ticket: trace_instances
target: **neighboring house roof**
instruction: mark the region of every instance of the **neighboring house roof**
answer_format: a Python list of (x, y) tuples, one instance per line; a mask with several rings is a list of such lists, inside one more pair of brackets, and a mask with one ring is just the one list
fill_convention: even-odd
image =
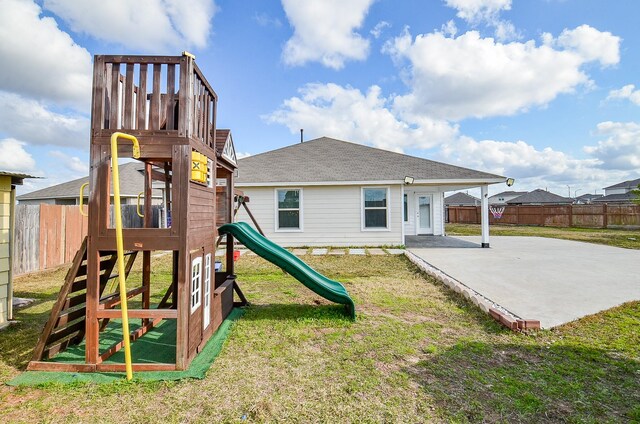
[[(64, 198), (78, 198), (80, 187), (85, 183), (89, 182), (89, 176), (70, 181), (32, 192), (17, 196), (17, 200), (32, 200)], [(144, 176), (142, 171), (144, 170), (144, 163), (136, 161), (120, 165), (119, 169), (121, 197), (137, 197), (138, 193), (144, 188)], [(152, 197), (158, 198), (162, 197), (160, 189), (154, 188)], [(164, 183), (160, 183), (154, 182), (154, 186), (159, 188), (164, 187)], [(84, 192), (88, 195), (88, 189)]]
[(526, 191), (519, 192), (517, 191), (505, 191), (491, 196), (491, 198), (503, 197), (514, 196), (520, 196), (527, 193)]
[(591, 201), (594, 203), (633, 203), (633, 200), (637, 198), (632, 192), (629, 192), (621, 194), (613, 194), (605, 196), (600, 197)]
[(603, 188), (606, 190), (611, 189), (617, 189), (621, 188), (628, 189), (636, 189), (640, 183), (640, 178), (638, 178), (639, 179), (625, 181), (608, 187)]
[(583, 201), (592, 201), (595, 199), (597, 199), (603, 197), (603, 195), (601, 194), (591, 194), (587, 193), (577, 197), (576, 200)]
[(469, 206), (475, 206), (480, 204), (480, 199), (470, 195), (462, 192), (459, 192), (445, 198), (445, 205), (450, 206), (448, 205)]
[(554, 194), (545, 190), (537, 189), (517, 197), (505, 203), (508, 204), (568, 204), (572, 203), (572, 199)]
[(402, 154), (326, 137), (317, 139), (244, 158), (238, 161), (239, 170), (236, 185), (270, 185), (267, 183), (301, 183), (391, 181), (401, 183), (406, 176), (414, 177), (414, 183), (453, 180), (463, 182), (495, 183), (504, 181), (505, 177)]

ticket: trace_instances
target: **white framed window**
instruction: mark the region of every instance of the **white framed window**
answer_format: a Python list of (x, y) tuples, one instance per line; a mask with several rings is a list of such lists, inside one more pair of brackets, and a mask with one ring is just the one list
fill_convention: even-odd
[(408, 216), (408, 195), (405, 193), (403, 196), (403, 220), (404, 222), (408, 222), (409, 221)]
[(191, 277), (191, 313), (193, 313), (200, 307), (201, 303), (201, 292), (202, 270), (202, 256), (196, 258), (192, 260)]
[(275, 231), (303, 231), (303, 225), (302, 202), (303, 200), (301, 188), (288, 188), (284, 189), (275, 189)]
[(212, 253), (208, 253), (205, 257), (204, 276), (204, 284), (203, 297), (204, 311), (203, 328), (206, 329), (210, 322), (210, 308), (211, 286), (211, 275), (212, 271), (211, 262)]
[(363, 231), (385, 231), (389, 230), (389, 202), (390, 194), (389, 187), (363, 187), (361, 190), (362, 205), (361, 214), (361, 226)]

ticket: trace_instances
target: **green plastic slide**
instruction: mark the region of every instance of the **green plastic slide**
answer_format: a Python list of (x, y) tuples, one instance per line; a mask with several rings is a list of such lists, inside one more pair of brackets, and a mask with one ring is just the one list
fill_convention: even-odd
[(218, 230), (220, 235), (230, 234), (258, 255), (281, 268), (315, 293), (332, 302), (345, 305), (352, 318), (355, 319), (355, 304), (342, 284), (328, 278), (314, 270), (304, 262), (287, 250), (267, 239), (245, 222), (239, 222), (222, 225)]

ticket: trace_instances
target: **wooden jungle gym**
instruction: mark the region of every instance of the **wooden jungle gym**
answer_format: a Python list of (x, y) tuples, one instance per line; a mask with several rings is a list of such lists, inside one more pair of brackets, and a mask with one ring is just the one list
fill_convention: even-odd
[[(178, 56), (95, 56), (93, 80), (90, 159), (89, 226), (88, 235), (73, 262), (28, 366), (29, 370), (89, 372), (128, 372), (127, 364), (107, 361), (112, 355), (144, 336), (163, 321), (175, 320), (175, 363), (133, 362), (132, 371), (185, 370), (234, 307), (247, 303), (234, 278), (233, 235), (226, 235), (226, 258), (219, 271), (215, 269), (215, 252), (219, 226), (233, 221), (235, 198), (246, 199), (233, 189), (236, 158), (230, 131), (216, 129), (216, 113), (218, 98), (189, 53)], [(145, 186), (139, 198), (144, 200), (142, 228), (123, 228), (121, 241), (124, 251), (118, 264), (117, 222), (110, 215), (109, 208), (117, 188), (117, 157), (135, 159), (144, 163)], [(171, 281), (161, 302), (151, 305), (151, 287), (155, 283), (152, 262), (153, 252), (168, 252), (172, 257)], [(108, 345), (100, 341), (103, 331), (112, 320), (120, 320), (128, 299), (139, 308), (128, 308), (128, 318), (136, 322), (136, 329)], [(164, 228), (152, 228), (151, 214), (152, 192), (162, 186), (166, 215)], [(48, 360), (73, 345), (84, 345), (84, 363), (57, 362)], [(126, 296), (110, 288), (118, 277), (122, 281), (134, 275), (141, 275), (141, 281), (126, 281)], [(131, 273), (136, 257), (142, 255), (142, 273)]]

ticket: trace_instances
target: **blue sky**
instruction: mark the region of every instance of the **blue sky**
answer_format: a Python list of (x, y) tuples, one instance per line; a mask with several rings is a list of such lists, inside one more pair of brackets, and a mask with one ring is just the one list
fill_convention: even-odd
[[(426, 0), (420, 1), (362, 0), (283, 1), (249, 0), (148, 0), (144, 1), (62, 0), (0, 0), (0, 51), (4, 63), (0, 70), (0, 169), (35, 174), (46, 179), (26, 182), (22, 193), (88, 174), (90, 85), (93, 54), (178, 54), (189, 49), (219, 96), (218, 125), (233, 131), (237, 152), (245, 156), (297, 143), (300, 128), (305, 128), (305, 139), (328, 136), (514, 177), (517, 191), (544, 188), (561, 195), (601, 191), (605, 186), (640, 176), (640, 31), (631, 17), (640, 15), (640, 2), (592, 0)], [(491, 187), (492, 194), (507, 188), (500, 185)]]

